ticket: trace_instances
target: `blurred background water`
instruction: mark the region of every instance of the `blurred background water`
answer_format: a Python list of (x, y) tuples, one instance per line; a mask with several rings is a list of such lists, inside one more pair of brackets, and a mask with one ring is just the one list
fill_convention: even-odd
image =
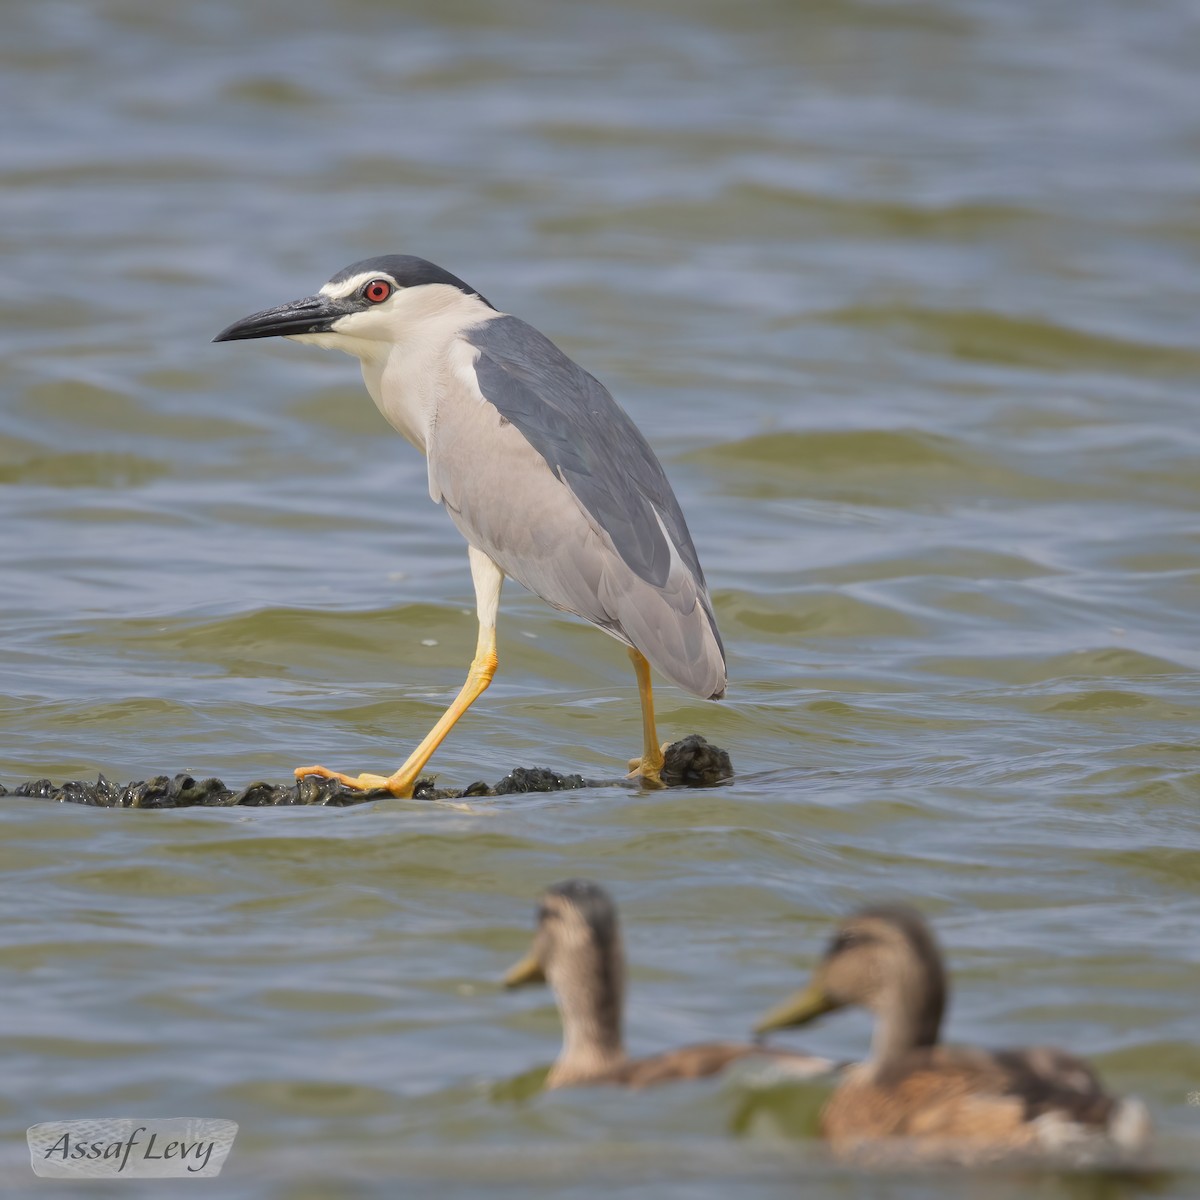
[[(811, 1138), (822, 1093), (740, 1077), (631, 1098), (597, 1091), (514, 1100), (509, 1082), (556, 1053), (558, 1029), (548, 995), (501, 995), (495, 980), (527, 939), (538, 889), (577, 873), (606, 882), (622, 908), (632, 966), (629, 1030), (633, 1050), (738, 1034), (801, 979), (835, 915), (870, 897), (911, 897), (936, 921), (955, 975), (950, 1035), (989, 1043), (1061, 1042), (1093, 1057), (1112, 1086), (1148, 1100), (1173, 1170), (1152, 1183), (1048, 1174), (972, 1178), (972, 1197), (1196, 1196), (1200, 1077), (1200, 617), (1200, 432), (1200, 10), (1188, 0), (1043, 4), (1005, 0), (629, 3), (150, 0), (6, 0), (0, 49), (6, 128), (0, 166), (0, 782), (189, 771), (240, 786), (314, 760), (351, 770), (394, 768), (459, 686), (475, 640), (465, 546), (426, 493), (423, 462), (375, 413), (351, 359), (286, 344), (210, 345), (229, 320), (305, 293), (354, 258), (394, 251), (431, 257), (546, 332), (609, 385), (659, 450), (690, 518), (730, 653), (731, 691), (721, 706), (661, 690), (662, 733), (700, 731), (732, 752), (739, 777), (713, 793), (598, 791), (480, 803), (473, 812), (396, 801), (341, 811), (107, 812), (2, 799), (0, 1172), (13, 1188), (31, 1185), (23, 1131), (33, 1121), (97, 1115), (219, 1115), (243, 1126), (219, 1192), (238, 1196), (655, 1194), (961, 1197), (963, 1179), (863, 1180), (826, 1164)], [(449, 784), (497, 778), (515, 764), (608, 775), (639, 747), (636, 696), (621, 647), (510, 585), (501, 610), (499, 679), (433, 762)], [(864, 1051), (868, 1022), (848, 1015), (796, 1040), (842, 1056)]]

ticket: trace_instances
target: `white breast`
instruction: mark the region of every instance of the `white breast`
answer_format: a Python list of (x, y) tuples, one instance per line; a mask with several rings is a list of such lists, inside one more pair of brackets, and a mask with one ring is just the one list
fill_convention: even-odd
[(386, 420), (414, 446), (426, 454), (439, 405), (448, 394), (460, 395), (463, 345), (458, 335), (463, 328), (500, 315), (479, 302), (456, 293), (457, 302), (434, 311), (421, 313), (390, 346), (376, 344), (384, 353), (380, 356), (366, 354), (361, 357), (362, 373), (367, 390)]

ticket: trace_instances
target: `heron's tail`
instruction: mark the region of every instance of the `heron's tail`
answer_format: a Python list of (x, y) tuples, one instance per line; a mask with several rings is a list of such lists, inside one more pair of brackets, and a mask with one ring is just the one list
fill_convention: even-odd
[(726, 691), (727, 671), (724, 650), (707, 592), (692, 591), (691, 604), (685, 607), (682, 596), (669, 594), (642, 584), (620, 605), (619, 634), (644, 655), (659, 674), (686, 691), (706, 699), (721, 699)]

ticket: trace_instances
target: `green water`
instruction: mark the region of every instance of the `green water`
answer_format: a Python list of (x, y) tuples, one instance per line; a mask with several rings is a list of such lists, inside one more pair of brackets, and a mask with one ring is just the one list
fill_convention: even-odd
[[(297, 1199), (351, 1195), (899, 1197), (1195, 1197), (1200, 1080), (1200, 589), (1200, 146), (1199, 13), (1192, 3), (881, 2), (640, 4), (98, 1), (27, 4), (4, 4), (0, 88), (9, 116), (0, 170), (0, 782), (189, 771), (240, 786), (316, 760), (349, 771), (394, 769), (459, 686), (475, 640), (465, 546), (426, 492), (423, 461), (375, 413), (350, 359), (289, 344), (210, 345), (233, 318), (306, 293), (354, 258), (396, 250), (429, 256), (544, 330), (609, 384), (664, 458), (705, 563), (730, 658), (730, 694), (719, 706), (661, 689), (663, 736), (699, 731), (731, 751), (739, 777), (716, 792), (651, 795), (604, 790), (453, 806), (391, 802), (341, 811), (106, 812), (0, 799), (1, 1179), (32, 1191), (23, 1131), (34, 1121), (105, 1115), (210, 1115), (241, 1123), (217, 1195)], [(895, 1180), (862, 1178), (826, 1162), (812, 1136), (822, 1093), (741, 1076), (632, 1097), (596, 1091), (528, 1098), (522, 1078), (556, 1054), (558, 1025), (547, 994), (504, 995), (498, 976), (526, 943), (538, 889), (573, 874), (600, 879), (620, 903), (632, 971), (628, 1026), (634, 1052), (743, 1033), (802, 978), (837, 914), (869, 898), (912, 898), (935, 920), (956, 980), (948, 1033), (962, 1041), (1064, 1044), (1092, 1057), (1114, 1090), (1142, 1095), (1161, 1133), (1157, 1180), (1030, 1174)], [(608, 776), (640, 746), (636, 694), (621, 647), (509, 584), (501, 611), (499, 679), (433, 761), (447, 783), (497, 778), (516, 764)], [(794, 1041), (841, 1057), (862, 1054), (869, 1025), (851, 1014)]]

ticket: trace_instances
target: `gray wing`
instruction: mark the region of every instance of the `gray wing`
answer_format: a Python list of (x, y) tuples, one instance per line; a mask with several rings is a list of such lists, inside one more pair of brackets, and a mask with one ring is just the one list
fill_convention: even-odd
[(672, 546), (703, 588), (704, 577), (686, 522), (662, 467), (642, 434), (599, 381), (582, 369), (537, 330), (514, 317), (505, 316), (480, 324), (466, 333), (466, 340), (481, 352), (475, 366), (481, 392), (524, 435), (610, 537), (627, 565), (648, 583), (662, 587), (669, 573)]
[(428, 448), (431, 494), (445, 505), (464, 535), (510, 575), (556, 607), (578, 614), (641, 651), (664, 676), (697, 695), (719, 698), (726, 685), (724, 654), (703, 575), (684, 517), (658, 460), (636, 427), (605, 389), (532, 327), (505, 315), (467, 330), (462, 341), (474, 364), (459, 364), (450, 393), (441, 396)]

